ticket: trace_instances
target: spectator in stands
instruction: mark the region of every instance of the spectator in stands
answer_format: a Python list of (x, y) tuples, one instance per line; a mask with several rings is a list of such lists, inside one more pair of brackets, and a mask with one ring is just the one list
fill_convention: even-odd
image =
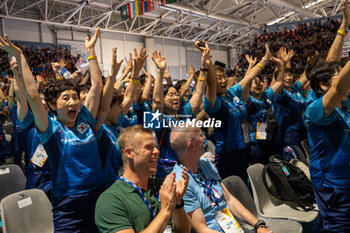
[[(170, 142), (172, 147), (178, 156), (178, 162), (173, 169), (177, 178), (182, 174), (183, 170), (187, 168), (190, 175), (189, 182), (184, 199), (185, 210), (191, 218), (193, 228), (197, 232), (231, 232), (228, 227), (233, 228), (238, 232), (243, 229), (236, 221), (235, 216), (253, 226), (258, 233), (266, 232), (272, 232), (266, 226), (264, 222), (255, 218), (255, 216), (251, 213), (233, 196), (230, 193), (222, 182), (217, 170), (206, 158), (200, 158), (205, 152), (203, 145), (205, 137), (200, 128), (190, 127), (178, 127), (172, 130)], [(245, 228), (243, 232), (251, 232)], [(230, 211), (235, 217), (229, 215)], [(227, 222), (231, 222), (230, 226)]]
[[(251, 131), (250, 130), (251, 147), (250, 156), (251, 154), (250, 162), (251, 164), (258, 163), (267, 164), (269, 156), (280, 152), (275, 150), (275, 143), (277, 142), (278, 132), (278, 123), (274, 115), (276, 96), (282, 92), (284, 75), (286, 66), (294, 54), (294, 50), (289, 50), (288, 54), (286, 49), (282, 47), (279, 52), (277, 57), (271, 59), (277, 64), (278, 70), (277, 80), (266, 90), (263, 89), (263, 82), (259, 77), (255, 77), (250, 86), (250, 95), (247, 108), (248, 121), (253, 127)], [(257, 58), (253, 59), (249, 56), (246, 56), (249, 63), (249, 67), (254, 67)]]
[[(148, 178), (156, 172), (159, 153), (158, 147), (155, 136), (152, 130), (143, 128), (139, 125), (123, 130), (118, 139), (118, 144), (122, 155), (124, 166), (124, 173), (116, 182), (99, 197), (96, 207), (95, 220), (100, 232), (164, 232), (167, 228), (167, 233), (172, 227), (175, 232), (190, 232), (191, 226), (190, 221), (183, 208), (182, 199), (187, 187), (189, 176), (186, 170), (180, 175), (179, 181), (175, 184), (175, 174), (172, 173), (167, 176), (162, 185), (158, 179)], [(159, 200), (156, 198), (159, 194)]]
[[(108, 187), (116, 181), (122, 167), (122, 161), (120, 151), (117, 143), (117, 139), (119, 135), (118, 126), (120, 125), (125, 126), (122, 121), (127, 121), (125, 117), (129, 110), (137, 94), (137, 90), (139, 85), (139, 72), (147, 56), (145, 55), (146, 51), (145, 49), (141, 48), (139, 54), (135, 51), (135, 56), (133, 68), (130, 80), (125, 92), (125, 95), (120, 98), (121, 94), (119, 90), (114, 89), (115, 78), (119, 70), (121, 64), (123, 60), (116, 62), (116, 48), (113, 48), (113, 57), (111, 72), (107, 79), (106, 84), (103, 91), (103, 95), (101, 101), (101, 105), (97, 116), (98, 120), (95, 126), (96, 137), (98, 141), (99, 152), (102, 162), (102, 166), (104, 169), (104, 184)], [(131, 124), (127, 125), (131, 127)]]
[(221, 177), (225, 178), (231, 175), (239, 175), (246, 183), (247, 179), (246, 170), (249, 164), (250, 144), (249, 131), (247, 121), (247, 110), (245, 104), (249, 97), (249, 86), (251, 82), (261, 71), (268, 62), (271, 56), (268, 45), (266, 43), (266, 52), (264, 58), (246, 74), (244, 78), (237, 84), (227, 90), (227, 77), (222, 69), (209, 66), (208, 82), (208, 86), (204, 103), (204, 109), (210, 117), (220, 120), (222, 124), (220, 128), (215, 128), (214, 135), (216, 142), (216, 164)]
[(318, 226), (318, 232), (350, 232), (350, 165), (350, 144), (348, 140), (349, 135), (348, 131), (350, 127), (349, 122), (349, 114), (350, 110), (349, 101), (350, 79), (350, 62), (347, 62), (343, 69), (339, 65), (345, 36), (350, 20), (350, 16), (347, 5), (347, 0), (343, 1), (343, 19), (332, 46), (327, 56), (326, 61), (322, 60), (311, 69), (309, 78), (317, 99), (313, 101), (305, 111), (305, 119), (307, 126), (311, 154), (310, 165), (310, 173), (317, 204), (320, 211), (321, 221)]
[[(19, 126), (22, 129), (24, 137), (24, 144), (21, 140), (21, 145), (25, 145), (26, 149), (27, 156), (25, 160), (27, 169), (27, 173), (26, 189), (31, 189), (36, 188), (41, 190), (45, 192), (49, 199), (51, 199), (51, 170), (48, 162), (47, 161), (48, 156), (43, 146), (40, 142), (39, 135), (35, 126), (34, 119), (32, 112), (29, 110), (25, 96), (23, 87), (22, 82), (20, 78), (20, 72), (18, 68), (17, 62), (11, 61), (11, 65), (12, 71), (14, 75), (14, 89), (17, 99), (17, 112), (16, 112), (19, 122)], [(44, 94), (40, 93), (42, 103), (45, 107), (45, 111), (49, 114), (49, 108), (46, 102)]]
[(82, 107), (79, 99), (79, 90), (73, 82), (69, 80), (58, 81), (54, 87), (50, 92), (52, 96), (50, 106), (57, 114), (57, 120), (49, 118), (47, 113), (43, 105), (33, 77), (22, 51), (11, 42), (9, 38), (5, 35), (7, 42), (0, 37), (0, 48), (15, 56), (18, 62), (20, 72), (23, 78), (23, 84), (27, 100), (32, 110), (40, 139), (47, 153), (52, 172), (52, 201), (55, 232), (98, 232), (93, 220), (94, 209), (97, 198), (103, 189), (102, 184), (103, 173), (100, 158), (98, 152), (97, 143), (92, 130), (95, 124), (95, 119), (100, 101), (101, 89), (101, 76), (98, 65), (96, 54), (94, 48), (99, 32), (99, 27), (95, 33), (94, 37), (90, 40), (86, 38), (85, 45), (89, 56), (92, 87), (91, 88), (85, 102), (85, 106)]
[(161, 157), (159, 162), (159, 166), (157, 174), (158, 177), (163, 177), (171, 171), (174, 163), (178, 158), (170, 146), (169, 139), (171, 128), (163, 126), (163, 119), (169, 126), (169, 122), (173, 124), (177, 122), (181, 119), (193, 118), (200, 110), (200, 106), (202, 105), (202, 101), (206, 84), (207, 70), (211, 61), (210, 58), (210, 49), (206, 48), (202, 53), (201, 62), (202, 70), (199, 76), (195, 91), (192, 97), (185, 106), (180, 106), (180, 92), (171, 84), (167, 84), (164, 88), (163, 81), (166, 68), (166, 59), (160, 55), (162, 54), (156, 51), (152, 54), (152, 58), (158, 68), (153, 97), (152, 110), (161, 112), (161, 127), (155, 130), (159, 142), (160, 154)]

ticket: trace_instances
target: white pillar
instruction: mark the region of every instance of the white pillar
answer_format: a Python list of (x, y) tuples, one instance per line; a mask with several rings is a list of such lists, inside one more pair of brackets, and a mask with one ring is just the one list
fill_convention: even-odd
[(233, 67), (234, 69), (235, 64), (236, 65), (238, 61), (238, 52), (237, 48), (230, 48), (229, 51), (229, 63), (232, 69)]
[(152, 59), (152, 52), (155, 51), (155, 42), (154, 38), (145, 38), (146, 55), (147, 53), (148, 55), (146, 62), (146, 71), (151, 74), (155, 77), (156, 77), (157, 68)]

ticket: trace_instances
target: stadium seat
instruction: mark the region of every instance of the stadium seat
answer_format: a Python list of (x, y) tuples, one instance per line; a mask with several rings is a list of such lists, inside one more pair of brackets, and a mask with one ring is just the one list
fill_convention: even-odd
[(53, 224), (52, 207), (50, 202), (44, 192), (38, 189), (31, 189), (29, 190), (21, 191), (10, 195), (4, 198), (1, 202), (1, 212), (3, 227), (3, 233), (53, 233)]
[(26, 178), (22, 170), (19, 166), (14, 164), (9, 164), (11, 165), (4, 165), (0, 166), (0, 201), (6, 196), (16, 192), (21, 191), (25, 189), (26, 182)]
[[(318, 214), (318, 210), (305, 211), (296, 207), (292, 208), (291, 206), (284, 203), (273, 196), (269, 192), (265, 186), (262, 177), (262, 172), (265, 165), (259, 164), (255, 164), (248, 167), (247, 171), (250, 180), (254, 198), (254, 201), (258, 214), (263, 217), (272, 218), (283, 218), (297, 221), (302, 222), (311, 222), (316, 218)], [(267, 183), (271, 182), (266, 176)]]
[[(232, 195), (238, 199), (251, 213), (255, 215), (255, 217), (259, 219), (263, 219), (267, 224), (268, 228), (274, 232), (283, 233), (302, 233), (302, 228), (301, 224), (295, 221), (291, 221), (283, 219), (270, 218), (264, 217), (258, 214), (257, 210), (254, 204), (254, 200), (249, 191), (247, 187), (240, 177), (236, 176), (231, 176), (224, 179), (223, 182), (226, 187)], [(252, 228), (249, 224), (244, 226), (251, 229)]]

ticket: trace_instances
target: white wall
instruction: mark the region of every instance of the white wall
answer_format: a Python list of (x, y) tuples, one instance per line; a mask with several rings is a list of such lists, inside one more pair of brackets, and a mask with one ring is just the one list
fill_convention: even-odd
[[(88, 36), (88, 32), (71, 31), (70, 28), (64, 29), (52, 28), (54, 26), (32, 22), (8, 19), (4, 19), (4, 32), (8, 34), (12, 40), (39, 42), (52, 43), (67, 44), (71, 45), (73, 55), (85, 52), (84, 39)], [(187, 69), (189, 64), (193, 64), (197, 70), (200, 68), (200, 60), (201, 54), (193, 45), (187, 42), (167, 39), (155, 38), (155, 49), (160, 51), (165, 55), (171, 76), (176, 80), (183, 78), (187, 78)], [(99, 62), (105, 76), (108, 74), (110, 69), (112, 56), (111, 57), (112, 48), (117, 46), (117, 58), (128, 58), (130, 52), (134, 54), (133, 47), (139, 50), (140, 46), (145, 47), (145, 36), (125, 34), (114, 32), (104, 32), (102, 31), (95, 47)], [(210, 46), (213, 62), (217, 60), (227, 64), (229, 60), (229, 53), (228, 48), (219, 46)]]

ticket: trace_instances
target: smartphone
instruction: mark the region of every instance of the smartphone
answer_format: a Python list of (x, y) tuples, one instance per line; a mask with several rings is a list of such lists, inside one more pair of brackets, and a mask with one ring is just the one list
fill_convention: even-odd
[(201, 47), (205, 48), (205, 42), (204, 41), (200, 41), (198, 44), (199, 47)]

